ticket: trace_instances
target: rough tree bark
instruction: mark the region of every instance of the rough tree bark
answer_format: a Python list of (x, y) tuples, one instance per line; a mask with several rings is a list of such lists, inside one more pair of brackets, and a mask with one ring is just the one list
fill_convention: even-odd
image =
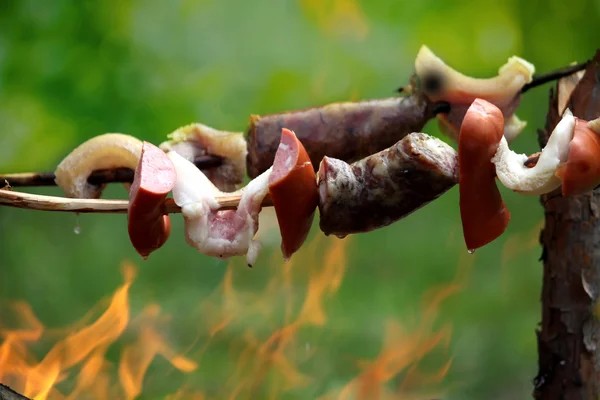
[(30, 400), (30, 399), (26, 397), (21, 395), (13, 390), (9, 387), (2, 384), (0, 384), (0, 400)]
[[(543, 263), (542, 316), (541, 328), (537, 331), (538, 341), (539, 365), (538, 375), (534, 380), (534, 398), (542, 400), (556, 399), (575, 400), (600, 398), (600, 326), (594, 312), (600, 289), (600, 189), (578, 196), (562, 197), (559, 190), (540, 198), (545, 210), (545, 225), (539, 238), (543, 248), (541, 259)], [(600, 49), (570, 96), (568, 106), (576, 117), (588, 120), (600, 117)], [(539, 131), (539, 143), (543, 148), (549, 135), (560, 119), (557, 103), (558, 89), (550, 91), (550, 106), (544, 131)]]

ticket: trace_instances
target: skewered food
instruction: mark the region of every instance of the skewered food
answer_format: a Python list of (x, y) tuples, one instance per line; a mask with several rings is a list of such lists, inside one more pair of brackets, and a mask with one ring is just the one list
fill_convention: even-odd
[(176, 179), (176, 174), (174, 165), (163, 151), (149, 142), (144, 141), (139, 162), (136, 168), (134, 178), (129, 195), (128, 220), (128, 233), (133, 246), (143, 259), (147, 259), (150, 254), (164, 245), (170, 235), (171, 227), (170, 217), (165, 213), (164, 202), (167, 196), (174, 186)]
[(472, 251), (491, 242), (500, 236), (505, 230), (510, 220), (510, 213), (506, 207), (496, 184), (496, 172), (495, 167), (491, 160), (498, 148), (499, 143), (503, 135), (504, 120), (501, 110), (485, 100), (476, 99), (468, 109), (460, 129), (458, 149), (458, 161), (460, 173), (459, 184), (459, 203), (464, 239), (468, 250)]
[(438, 139), (422, 133), (411, 133), (391, 147), (351, 164), (334, 158), (324, 157), (320, 164), (318, 175), (320, 222), (320, 228), (327, 235), (333, 234), (342, 237), (352, 233), (365, 232), (389, 225), (426, 205), (443, 194), (458, 182), (458, 160), (456, 151), (450, 146)]
[(410, 96), (355, 102), (342, 102), (301, 110), (260, 116), (256, 115), (251, 116), (247, 134), (248, 149), (247, 170), (250, 178), (256, 177), (272, 165), (278, 148), (281, 129), (286, 128), (294, 131), (305, 148), (315, 169), (324, 156), (340, 159), (351, 163), (372, 154), (388, 148), (411, 132), (420, 132), (426, 123), (434, 117), (435, 106), (422, 95), (414, 94)]
[(510, 57), (507, 63), (500, 67), (497, 76), (485, 79), (469, 77), (451, 68), (432, 52), (427, 46), (423, 45), (418, 54), (415, 61), (415, 70), (420, 83), (420, 89), (432, 102), (445, 101), (450, 104), (450, 111), (446, 113), (441, 113), (437, 115), (441, 130), (451, 138), (457, 141), (461, 125), (468, 109), (476, 98), (485, 100), (493, 104), (501, 110), (504, 118), (504, 126), (503, 133), (509, 143), (513, 141), (522, 131), (526, 127), (526, 122), (520, 120), (515, 114), (521, 99), (521, 91), (524, 86), (532, 81), (535, 68), (532, 64), (517, 56)]
[(319, 199), (314, 169), (306, 151), (302, 144), (293, 131), (282, 129), (280, 144), (274, 160), (273, 170), (269, 178), (269, 191), (275, 210), (282, 239), (281, 244), (281, 249), (284, 259), (288, 259), (300, 248), (307, 238), (313, 222)]
[(219, 166), (207, 169), (202, 169), (203, 174), (220, 190), (226, 192), (235, 191), (243, 182), (246, 172), (246, 159), (247, 151), (246, 142), (241, 132), (234, 132), (220, 131), (200, 123), (195, 123), (179, 128), (167, 136), (171, 139), (162, 143), (158, 146), (166, 152), (174, 151), (190, 162), (203, 155), (221, 156), (224, 162)]
[[(55, 182), (65, 193), (67, 197), (78, 198), (99, 198), (106, 185), (105, 184), (95, 185), (88, 183), (88, 177), (93, 171), (103, 169), (126, 168), (134, 170), (138, 163), (142, 149), (142, 141), (132, 136), (118, 133), (106, 133), (92, 138), (81, 144), (65, 157), (55, 170)], [(125, 187), (129, 189), (130, 184), (125, 182)]]

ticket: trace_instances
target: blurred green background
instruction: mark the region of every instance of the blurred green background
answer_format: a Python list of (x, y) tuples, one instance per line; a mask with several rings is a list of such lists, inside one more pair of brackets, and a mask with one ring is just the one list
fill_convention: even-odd
[[(468, 1), (329, 0), (241, 1), (224, 0), (68, 1), (1, 0), (0, 11), (0, 172), (50, 171), (75, 147), (90, 137), (107, 132), (123, 132), (158, 144), (176, 127), (198, 121), (219, 129), (243, 131), (251, 114), (264, 114), (352, 99), (388, 97), (409, 79), (417, 50), (424, 43), (451, 66), (468, 75), (489, 78), (513, 54), (531, 61), (540, 73), (592, 57), (599, 44), (600, 1), (546, 0), (490, 2)], [(302, 331), (298, 346), (314, 348), (310, 361), (296, 363), (299, 369), (314, 380), (308, 386), (292, 390), (276, 398), (313, 399), (345, 384), (360, 372), (352, 359), (375, 359), (381, 350), (387, 320), (409, 324), (422, 318), (423, 296), (432, 287), (451, 284), (462, 267), (461, 289), (442, 304), (435, 324), (453, 326), (449, 347), (429, 363), (436, 369), (451, 356), (452, 364), (442, 386), (444, 399), (496, 399), (529, 398), (537, 371), (536, 326), (540, 320), (541, 252), (537, 240), (543, 216), (538, 198), (521, 196), (502, 190), (513, 218), (505, 235), (472, 255), (467, 255), (460, 229), (457, 187), (435, 202), (390, 227), (351, 238), (346, 250), (346, 272), (338, 291), (324, 302), (327, 324)], [(132, 259), (139, 271), (131, 292), (132, 316), (154, 301), (172, 316), (165, 333), (176, 350), (186, 350), (207, 319), (198, 306), (210, 295), (217, 296), (228, 263), (205, 257), (184, 243), (182, 218), (173, 217), (173, 233), (167, 244), (143, 263), (129, 243), (124, 215), (72, 215), (0, 208), (0, 302), (19, 300), (28, 302), (46, 326), (59, 327), (73, 323), (122, 283), (121, 260)], [(184, 381), (215, 398), (222, 398), (237, 361), (228, 349), (247, 327), (243, 321), (223, 334), (192, 375), (162, 373), (167, 364), (159, 358), (152, 365), (141, 398), (157, 398), (174, 391)], [(273, 272), (283, 269), (277, 236), (271, 236), (253, 270), (235, 261), (236, 283), (248, 293), (261, 291)], [(514, 145), (516, 152), (537, 152), (537, 129), (544, 126), (550, 84), (527, 93), (517, 114), (530, 125)], [(273, 307), (292, 291), (302, 297), (308, 288), (301, 278), (297, 284), (272, 296)], [(104, 198), (127, 198), (123, 186), (115, 185), (106, 190)], [(303, 250), (297, 258), (308, 271), (319, 264)], [(36, 193), (61, 195), (59, 188), (34, 189)], [(435, 120), (423, 130), (441, 137)], [(280, 326), (264, 324), (262, 340)], [(9, 320), (7, 311), (0, 311), (0, 323)], [(311, 238), (322, 237), (315, 223)], [(118, 361), (117, 349), (108, 358)], [(78, 222), (82, 234), (73, 234)]]

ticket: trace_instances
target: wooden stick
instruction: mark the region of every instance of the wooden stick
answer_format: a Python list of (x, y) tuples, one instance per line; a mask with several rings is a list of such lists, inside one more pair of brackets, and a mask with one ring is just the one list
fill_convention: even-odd
[(534, 76), (531, 82), (523, 86), (521, 92), (522, 94), (533, 88), (537, 87), (549, 82), (554, 81), (559, 79), (573, 74), (582, 70), (586, 69), (590, 62), (590, 59), (588, 61), (578, 64), (558, 69), (545, 74), (541, 75)]
[[(44, 211), (84, 213), (107, 213), (126, 214), (128, 209), (128, 200), (82, 199), (77, 199), (33, 194), (13, 191), (4, 189), (0, 189), (0, 206), (5, 206), (24, 209)], [(224, 195), (217, 198), (220, 210), (236, 209), (239, 204), (241, 198), (240, 194)], [(165, 213), (171, 214), (176, 213), (181, 213), (181, 208), (175, 204), (172, 198), (168, 198), (165, 202)], [(263, 207), (268, 207), (273, 205), (269, 193), (262, 202)]]
[[(0, 182), (7, 182), (12, 187), (29, 187), (52, 186), (56, 186), (55, 179), (55, 174), (52, 172), (29, 172), (25, 173), (17, 173), (0, 175)], [(95, 170), (88, 178), (89, 184), (98, 185), (109, 183), (129, 183), (133, 182), (134, 174), (134, 170), (127, 168), (119, 168), (115, 169)], [(206, 155), (198, 157), (194, 160), (194, 164), (200, 169), (207, 169), (217, 167), (221, 165), (223, 160), (220, 156)]]

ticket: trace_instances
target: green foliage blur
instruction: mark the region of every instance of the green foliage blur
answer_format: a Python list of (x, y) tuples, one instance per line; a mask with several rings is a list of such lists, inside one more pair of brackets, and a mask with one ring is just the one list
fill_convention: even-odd
[[(591, 58), (599, 45), (600, 1), (548, 0), (481, 2), (363, 0), (355, 4), (347, 0), (297, 1), (169, 0), (128, 1), (4, 0), (0, 1), (0, 172), (52, 171), (64, 156), (87, 139), (106, 132), (123, 132), (159, 144), (177, 127), (197, 121), (222, 130), (245, 131), (250, 114), (264, 114), (347, 100), (388, 97), (409, 79), (417, 50), (424, 43), (451, 66), (468, 75), (489, 78), (513, 54), (531, 61), (539, 73)], [(540, 295), (542, 272), (538, 240), (543, 214), (539, 199), (502, 191), (513, 218), (505, 235), (469, 256), (461, 236), (457, 186), (435, 202), (392, 226), (355, 237), (347, 249), (348, 267), (339, 291), (324, 303), (328, 321), (310, 343), (315, 350), (311, 366), (298, 368), (316, 379), (316, 383), (288, 393), (285, 398), (312, 399), (346, 383), (360, 372), (351, 359), (374, 359), (381, 350), (386, 320), (419, 320), (423, 296), (431, 287), (451, 284), (459, 268), (472, 262), (458, 292), (442, 304), (436, 324), (452, 325), (452, 337), (445, 357), (454, 359), (444, 382), (444, 399), (490, 399), (529, 398), (537, 368), (536, 327), (541, 318)], [(203, 317), (196, 308), (222, 281), (228, 263), (202, 256), (184, 242), (182, 218), (174, 216), (172, 236), (163, 248), (142, 262), (129, 243), (124, 215), (71, 215), (0, 208), (0, 302), (26, 300), (46, 326), (63, 327), (78, 319), (122, 283), (121, 260), (133, 260), (139, 272), (131, 291), (132, 316), (153, 301), (173, 317), (169, 324), (169, 340), (179, 351), (189, 346)], [(537, 129), (544, 127), (550, 84), (527, 93), (517, 114), (529, 124), (513, 148), (528, 154), (537, 151)], [(225, 384), (235, 360), (228, 359), (226, 338), (188, 379), (200, 389)], [(246, 290), (261, 289), (270, 278), (261, 264), (272, 264), (279, 242), (267, 242), (255, 267), (249, 270), (239, 261), (240, 276), (247, 277)], [(157, 398), (157, 393), (172, 393), (183, 379), (159, 372), (168, 365), (159, 360), (150, 372), (156, 374), (140, 398)], [(120, 184), (107, 188), (104, 198), (127, 198)], [(63, 195), (57, 187), (29, 190), (42, 194)], [(434, 120), (423, 131), (442, 137)], [(321, 235), (315, 222), (311, 238)], [(77, 223), (82, 234), (73, 233)]]

